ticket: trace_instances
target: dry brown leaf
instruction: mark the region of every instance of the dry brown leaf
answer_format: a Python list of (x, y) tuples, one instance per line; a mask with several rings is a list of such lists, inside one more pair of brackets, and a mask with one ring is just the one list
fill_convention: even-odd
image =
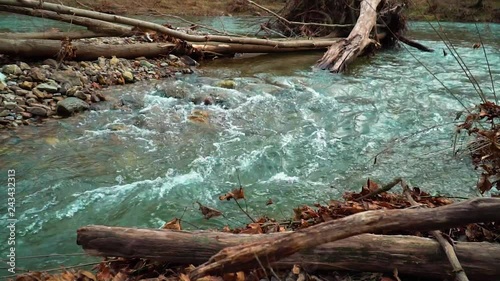
[(175, 218), (170, 221), (166, 223), (162, 226), (162, 229), (180, 230), (182, 230), (181, 225), (181, 220), (177, 218)]
[(490, 182), (487, 174), (483, 173), (484, 174), (481, 174), (480, 178), (477, 184), (477, 188), (478, 188), (481, 194), (482, 194), (487, 191), (489, 191), (492, 187), (492, 183)]
[(294, 265), (292, 269), (292, 273), (296, 275), (297, 275), (301, 272), (300, 267), (299, 265), (295, 264)]
[(366, 185), (364, 186), (363, 187), (364, 190), (366, 188), (368, 191), (373, 192), (377, 190), (379, 188), (377, 183), (373, 181), (368, 178), (367, 181)]
[(61, 280), (65, 280), (70, 281), (76, 280), (76, 277), (74, 273), (69, 271), (64, 270), (66, 271), (63, 271), (60, 275)]
[(128, 279), (126, 274), (122, 272), (120, 272), (114, 276), (112, 280), (113, 281), (124, 281)]
[(213, 217), (216, 217), (222, 215), (222, 212), (221, 212), (217, 210), (203, 205), (197, 201), (196, 203), (199, 204), (199, 209), (207, 220)]
[(245, 273), (242, 271), (240, 271), (236, 273), (236, 281), (245, 281)]
[(92, 273), (88, 271), (83, 270), (79, 270), (78, 273), (79, 277), (78, 278), (79, 281), (88, 281), (90, 280), (95, 281), (97, 280), (96, 276)]
[(233, 198), (236, 200), (245, 198), (244, 193), (244, 191), (242, 187), (241, 187), (233, 189), (231, 192), (229, 192), (224, 195), (219, 196), (219, 199), (222, 200), (229, 200)]
[(247, 226), (248, 227), (240, 232), (243, 234), (262, 234), (263, 232), (263, 231), (259, 223), (251, 223)]

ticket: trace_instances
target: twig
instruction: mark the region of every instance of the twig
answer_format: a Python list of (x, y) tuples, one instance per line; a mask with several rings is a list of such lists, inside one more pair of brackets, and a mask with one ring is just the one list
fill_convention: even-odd
[[(442, 233), (438, 230), (430, 231), (430, 232), (436, 239), (440, 245), (443, 249), (453, 269), (453, 273), (455, 274), (456, 280), (461, 281), (467, 281), (469, 280), (464, 271), (456, 255), (453, 245), (447, 240), (443, 237)], [(417, 203), (413, 198), (410, 190), (408, 186), (405, 181), (401, 180), (401, 185), (403, 189), (403, 193), (412, 206), (420, 207), (421, 204)]]
[(190, 21), (179, 16), (157, 12), (157, 14), (161, 15), (162, 16), (174, 18), (198, 27), (221, 34), (233, 36), (244, 37), (244, 36), (239, 34), (229, 33), (225, 31), (221, 31), (213, 27), (204, 25)]
[(253, 219), (241, 206), (237, 200), (238, 199), (233, 198), (237, 205), (244, 214), (254, 223), (257, 221)]
[(337, 27), (350, 27), (355, 25), (353, 24), (332, 24), (316, 23), (312, 23), (300, 22), (290, 21), (265, 7), (262, 6), (250, 0), (245, 0), (249, 3), (271, 14), (280, 20), (284, 22), (289, 25), (295, 25), (312, 26), (316, 26)]
[(393, 188), (395, 186), (403, 180), (399, 177), (394, 179), (393, 180), (380, 188), (356, 199), (356, 201), (357, 201), (375, 196), (384, 192), (386, 192)]

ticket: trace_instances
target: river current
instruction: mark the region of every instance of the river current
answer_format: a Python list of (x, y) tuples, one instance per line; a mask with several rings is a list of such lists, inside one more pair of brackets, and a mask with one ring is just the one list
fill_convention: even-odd
[[(183, 216), (185, 229), (210, 229), (243, 225), (249, 221), (233, 202), (221, 201), (217, 197), (239, 185), (238, 176), (245, 190), (249, 212), (253, 217), (268, 216), (283, 219), (291, 217), (293, 208), (303, 204), (326, 203), (331, 199), (339, 199), (345, 191), (359, 190), (367, 178), (383, 183), (402, 176), (412, 185), (434, 194), (469, 197), (477, 195), (475, 188), (477, 176), (466, 153), (453, 154), (456, 117), (464, 108), (415, 58), (421, 61), (468, 108), (480, 102), (478, 96), (452, 55), (443, 56), (444, 44), (427, 23), (410, 23), (411, 37), (437, 50), (431, 54), (404, 48), (379, 52), (373, 57), (359, 59), (346, 73), (335, 75), (312, 67), (322, 53), (273, 54), (202, 62), (193, 75), (181, 75), (170, 79), (137, 83), (105, 90), (105, 94), (126, 104), (126, 108), (114, 109), (109, 103), (72, 118), (48, 121), (39, 126), (22, 127), (16, 131), (3, 131), (0, 136), (0, 186), (6, 186), (7, 169), (16, 170), (16, 237), (18, 268), (44, 269), (94, 260), (83, 256), (62, 256), (46, 258), (22, 258), (37, 255), (83, 253), (76, 243), (76, 228), (90, 224), (157, 228), (170, 219)], [(444, 23), (442, 29), (446, 30), (456, 49), (473, 73), (488, 97), (493, 99), (491, 80), (482, 49), (473, 49), (472, 45), (479, 41), (474, 24)], [(479, 25), (496, 89), (500, 89), (500, 25)], [(205, 19), (209, 24), (224, 21), (223, 27), (232, 31), (251, 30), (256, 18)], [(196, 201), (222, 211), (226, 216), (205, 220), (197, 208)], [(189, 100), (193, 97), (210, 95), (224, 102), (220, 105), (195, 105)], [(4, 187), (0, 207), (1, 228), (6, 229), (6, 195)], [(208, 122), (194, 122), (188, 117), (196, 111), (208, 116)], [(220, 80), (234, 80), (234, 89), (221, 88)], [(0, 245), (1, 259), (5, 259), (8, 245), (2, 241)], [(459, 136), (456, 146), (463, 148), (469, 139)], [(8, 24), (0, 18), (0, 27)], [(269, 198), (274, 204), (266, 206)]]

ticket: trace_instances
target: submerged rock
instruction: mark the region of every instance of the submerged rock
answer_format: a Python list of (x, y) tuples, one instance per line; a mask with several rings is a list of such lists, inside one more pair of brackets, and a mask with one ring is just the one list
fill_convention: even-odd
[(84, 111), (88, 109), (89, 105), (85, 102), (75, 97), (69, 97), (57, 103), (57, 113), (62, 116), (70, 116), (74, 114), (75, 113)]
[(217, 85), (219, 87), (230, 89), (234, 89), (236, 86), (236, 82), (232, 80), (227, 79), (218, 82)]

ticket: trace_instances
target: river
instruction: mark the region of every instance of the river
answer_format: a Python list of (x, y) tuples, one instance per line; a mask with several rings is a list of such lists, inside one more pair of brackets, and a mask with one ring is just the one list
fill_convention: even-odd
[[(249, 212), (253, 217), (268, 216), (283, 219), (291, 217), (293, 208), (303, 204), (326, 203), (331, 199), (339, 199), (345, 191), (359, 190), (367, 178), (383, 183), (399, 176), (433, 194), (468, 197), (477, 195), (475, 188), (477, 176), (466, 153), (453, 154), (457, 113), (465, 109), (414, 57), (418, 58), (468, 108), (480, 102), (478, 96), (452, 56), (443, 56), (444, 44), (426, 22), (410, 23), (411, 37), (437, 50), (432, 54), (404, 48), (376, 53), (374, 57), (360, 59), (343, 74), (335, 75), (311, 68), (322, 52), (244, 57), (203, 62), (192, 74), (159, 81), (143, 82), (104, 90), (107, 95), (123, 101), (129, 109), (115, 109), (107, 103), (96, 109), (72, 118), (46, 121), (42, 126), (23, 127), (15, 131), (4, 131), (0, 136), (0, 184), (6, 186), (8, 169), (16, 170), (16, 243), (17, 267), (36, 270), (66, 266), (96, 260), (81, 255), (32, 258), (37, 255), (83, 253), (76, 243), (76, 229), (87, 224), (157, 228), (174, 217), (183, 217), (185, 229), (210, 229), (243, 225), (249, 221), (233, 202), (219, 201), (218, 196), (239, 185), (237, 175), (245, 189)], [(478, 39), (474, 24), (444, 23), (442, 28), (447, 31), (458, 52), (476, 77), (487, 97), (493, 99), (490, 77), (482, 49), (471, 49)], [(489, 60), (496, 89), (500, 89), (500, 25), (479, 25)], [(227, 30), (248, 32), (256, 18), (205, 19), (209, 23), (219, 23)], [(197, 208), (196, 201), (221, 210), (226, 216), (205, 220)], [(189, 101), (192, 96), (215, 96), (224, 101), (223, 105), (199, 106)], [(0, 228), (6, 229), (6, 188), (0, 196)], [(191, 122), (188, 118), (197, 109), (208, 114), (208, 123)], [(225, 79), (234, 79), (235, 89), (221, 88), (218, 83)], [(463, 148), (469, 138), (460, 135), (456, 145)], [(9, 245), (1, 241), (0, 251), (4, 260)], [(186, 98), (180, 99), (171, 98), (169, 92)], [(0, 27), (13, 22), (0, 20)], [(266, 206), (269, 198), (274, 204)]]

